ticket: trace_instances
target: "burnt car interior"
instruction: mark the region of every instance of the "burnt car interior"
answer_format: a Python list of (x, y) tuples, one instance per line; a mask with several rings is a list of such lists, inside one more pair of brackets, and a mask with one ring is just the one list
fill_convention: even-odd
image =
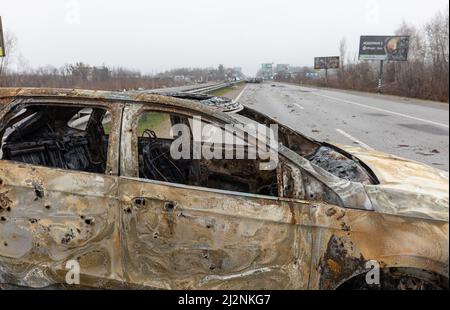
[(350, 155), (332, 145), (325, 143), (319, 143), (300, 134), (272, 119), (252, 109), (246, 107), (237, 113), (237, 118), (242, 117), (265, 125), (269, 127), (272, 124), (278, 124), (279, 131), (278, 136), (280, 143), (296, 153), (310, 161), (313, 164), (338, 177), (345, 180), (367, 184), (380, 184), (374, 173), (362, 162)]
[[(276, 169), (272, 171), (260, 171), (259, 166), (260, 160), (248, 159), (237, 160), (227, 159), (203, 159), (195, 159), (191, 156), (187, 159), (174, 160), (170, 153), (171, 144), (177, 137), (170, 137), (170, 127), (176, 124), (184, 124), (190, 128), (189, 121), (187, 117), (157, 112), (147, 112), (140, 118), (138, 126), (139, 136), (138, 140), (139, 160), (139, 176), (146, 179), (210, 188), (270, 196), (278, 196), (278, 189)], [(224, 154), (226, 146), (222, 145), (222, 154)], [(193, 152), (191, 143), (190, 155)]]
[(42, 166), (95, 173), (105, 173), (106, 167), (108, 143), (108, 138), (103, 129), (102, 121), (106, 113), (106, 109), (94, 108), (72, 107), (50, 105), (32, 105), (21, 110), (12, 117), (4, 130), (0, 134), (2, 138), (1, 153), (1, 159)]
[[(2, 159), (49, 167), (96, 173), (105, 173), (107, 157), (109, 124), (105, 122), (109, 114), (106, 109), (53, 105), (31, 105), (15, 113), (4, 130), (0, 133), (2, 137), (1, 154)], [(283, 190), (280, 194), (280, 187), (285, 186), (278, 183), (277, 170), (268, 171), (259, 169), (260, 159), (193, 159), (193, 143), (190, 144), (190, 159), (173, 159), (169, 151), (175, 138), (170, 135), (170, 128), (177, 124), (184, 124), (191, 128), (188, 117), (175, 114), (156, 112), (147, 112), (139, 119), (138, 128), (139, 137), (138, 142), (139, 177), (150, 180), (270, 196), (286, 196)], [(315, 165), (343, 179), (368, 184), (377, 184), (377, 180), (363, 164), (349, 155), (341, 152), (330, 146), (313, 141), (293, 131), (287, 127), (279, 124), (279, 136), (280, 142)], [(245, 107), (238, 115), (269, 126), (274, 121), (261, 114)], [(221, 145), (223, 155), (231, 146), (236, 153), (237, 146)], [(191, 141), (193, 141), (192, 129), (190, 131)], [(248, 149), (243, 148), (247, 158)]]

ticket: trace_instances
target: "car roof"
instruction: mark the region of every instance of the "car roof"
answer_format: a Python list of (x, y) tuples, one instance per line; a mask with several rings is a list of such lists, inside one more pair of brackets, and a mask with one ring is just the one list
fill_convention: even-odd
[(145, 92), (140, 91), (139, 93), (155, 94), (177, 98), (191, 100), (199, 102), (206, 105), (220, 110), (223, 112), (231, 113), (235, 113), (241, 111), (244, 107), (238, 102), (225, 97), (215, 96), (207, 94), (194, 93), (182, 92), (154, 92), (150, 91), (143, 91)]
[(0, 88), (0, 105), (6, 99), (21, 98), (37, 98), (41, 97), (45, 98), (66, 99), (96, 100), (105, 101), (124, 101), (130, 103), (136, 102), (137, 103), (147, 104), (155, 103), (159, 104), (189, 108), (203, 111), (213, 113), (218, 111), (223, 112), (231, 112), (240, 111), (243, 107), (238, 103), (227, 98), (199, 94), (175, 93), (130, 92), (106, 91), (95, 90), (73, 89), (49, 88)]

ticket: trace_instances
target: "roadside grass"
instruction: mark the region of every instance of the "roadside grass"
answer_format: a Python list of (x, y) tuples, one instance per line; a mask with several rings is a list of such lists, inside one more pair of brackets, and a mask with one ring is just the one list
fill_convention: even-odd
[[(164, 136), (167, 135), (171, 123), (169, 114), (156, 112), (150, 112), (142, 115), (139, 121), (138, 126), (138, 135), (140, 138), (146, 129), (150, 129), (154, 131), (159, 137), (162, 131)], [(105, 134), (109, 135), (111, 128), (111, 123), (110, 122), (103, 124), (103, 129), (104, 127)]]
[[(169, 114), (156, 112), (150, 112), (141, 116), (138, 125), (138, 136), (142, 136), (142, 135), (146, 129), (154, 130), (158, 137), (166, 136), (170, 127), (171, 123)], [(210, 95), (217, 96), (224, 96), (231, 91), (232, 91), (236, 88), (246, 83), (243, 81), (238, 83), (233, 86), (217, 90), (209, 93)], [(103, 124), (105, 134), (109, 135), (111, 128), (111, 123), (109, 122)]]
[(228, 87), (214, 91), (213, 91), (208, 94), (215, 96), (224, 96), (231, 91), (235, 89), (235, 88), (240, 86), (244, 84), (246, 82), (244, 81), (241, 82), (234, 85), (235, 86)]
[[(153, 112), (149, 112), (141, 116), (138, 125), (138, 135), (142, 137), (142, 135), (146, 129), (150, 129), (154, 131), (159, 138), (161, 135), (161, 131), (165, 131), (165, 129), (170, 130), (170, 123), (171, 125), (170, 115), (166, 113)], [(163, 132), (164, 136), (169, 132)], [(169, 128), (164, 128), (167, 127)]]

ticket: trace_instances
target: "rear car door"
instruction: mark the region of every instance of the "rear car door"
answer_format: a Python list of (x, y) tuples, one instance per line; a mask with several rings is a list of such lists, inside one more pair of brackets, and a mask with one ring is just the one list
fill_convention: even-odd
[[(66, 284), (67, 266), (74, 271), (74, 263), (79, 265), (81, 286), (107, 287), (122, 279), (118, 225), (119, 205), (117, 200), (118, 144), (122, 107), (120, 103), (113, 105), (66, 99), (46, 99), (41, 97), (33, 99), (21, 99), (9, 106), (9, 111), (2, 111), (2, 157), (0, 167), (0, 282), (14, 285), (30, 287), (42, 287)], [(110, 124), (98, 125), (104, 120), (111, 120)], [(108, 128), (106, 133), (102, 127)]]
[[(122, 235), (125, 279), (132, 284), (155, 288), (182, 289), (307, 289), (311, 260), (311, 234), (309, 205), (303, 203), (264, 194), (271, 186), (264, 186), (264, 182), (272, 182), (267, 173), (251, 179), (251, 174), (258, 175), (253, 162), (244, 160), (240, 162), (236, 160), (196, 162), (169, 161), (161, 162), (154, 158), (146, 158), (148, 145), (166, 149), (171, 141), (160, 132), (171, 126), (163, 124), (164, 120), (171, 120), (192, 117), (192, 113), (134, 104), (125, 106), (123, 121), (121, 147), (121, 175), (119, 183), (119, 196), (122, 201)], [(152, 150), (153, 157), (163, 157), (165, 153)], [(157, 171), (147, 174), (145, 169), (153, 165)], [(144, 137), (144, 132), (150, 132), (153, 137), (149, 140)], [(156, 177), (150, 180), (148, 175)], [(277, 170), (273, 176), (278, 177)]]

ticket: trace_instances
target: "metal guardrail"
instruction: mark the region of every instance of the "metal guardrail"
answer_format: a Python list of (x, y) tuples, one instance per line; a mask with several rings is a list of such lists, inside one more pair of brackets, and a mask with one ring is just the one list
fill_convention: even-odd
[(206, 87), (202, 87), (196, 88), (189, 90), (185, 91), (186, 93), (201, 94), (206, 94), (213, 91), (219, 90), (225, 88), (230, 87), (239, 83), (243, 81), (235, 81), (233, 82), (226, 82), (208, 86)]
[(207, 94), (213, 91), (225, 88), (230, 87), (239, 83), (243, 81), (234, 81), (232, 82), (222, 82), (214, 84), (210, 83), (206, 85), (196, 85), (177, 87), (173, 87), (157, 89), (145, 89), (134, 91), (129, 92), (140, 93), (180, 93), (203, 94)]

